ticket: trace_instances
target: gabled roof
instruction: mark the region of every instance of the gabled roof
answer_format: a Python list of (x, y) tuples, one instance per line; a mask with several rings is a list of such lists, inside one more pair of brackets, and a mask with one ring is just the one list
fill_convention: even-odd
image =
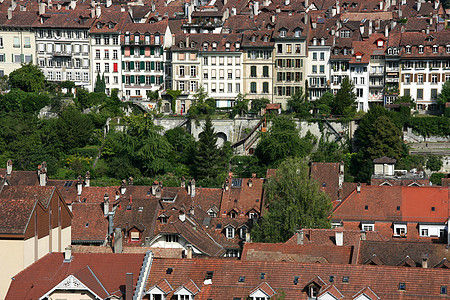
[(359, 299), (358, 297), (362, 296), (362, 295), (366, 297), (367, 299), (372, 300), (377, 300), (381, 298), (379, 297), (374, 293), (370, 287), (365, 287), (353, 296), (353, 299)]
[(321, 289), (318, 295), (317, 294), (318, 299), (321, 299), (321, 296), (328, 294), (332, 296), (332, 297), (336, 299), (340, 299), (344, 298), (344, 297), (341, 292), (337, 289), (335, 285), (331, 284), (326, 286)]
[(264, 282), (260, 284), (260, 285), (250, 292), (250, 297), (252, 297), (252, 293), (253, 294), (258, 291), (261, 291), (270, 298), (274, 296), (276, 293), (273, 289), (267, 282)]
[(189, 292), (194, 296), (200, 291), (199, 287), (196, 285), (192, 279), (191, 278), (188, 282), (182, 285), (178, 288), (177, 289), (174, 294), (176, 294), (184, 289), (185, 289)]
[(133, 286), (136, 286), (144, 256), (143, 254), (81, 253), (72, 253), (72, 260), (69, 262), (64, 262), (64, 254), (55, 252), (48, 254), (16, 275), (12, 281), (6, 299), (38, 299), (54, 288), (72, 275), (74, 276), (70, 278), (76, 278), (103, 299), (110, 295), (119, 291), (120, 295), (125, 295), (125, 281), (126, 273), (133, 273)]
[(152, 287), (148, 289), (149, 293), (153, 288), (157, 288), (163, 292), (166, 295), (172, 291), (173, 289), (171, 285), (170, 285), (166, 279), (164, 279)]

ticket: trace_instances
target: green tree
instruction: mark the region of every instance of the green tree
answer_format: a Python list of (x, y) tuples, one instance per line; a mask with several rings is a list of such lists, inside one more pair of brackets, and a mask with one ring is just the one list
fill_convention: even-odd
[(195, 138), (182, 127), (176, 127), (165, 132), (165, 136), (168, 141), (172, 146), (173, 150), (171, 154), (171, 159), (174, 163), (178, 162), (189, 165), (192, 165), (195, 154), (196, 144)]
[(17, 69), (10, 73), (9, 77), (9, 81), (12, 88), (18, 88), (26, 92), (39, 92), (43, 90), (45, 86), (45, 77), (41, 70), (36, 65), (30, 64), (24, 64), (21, 68)]
[(437, 101), (442, 110), (443, 109), (445, 105), (445, 103), (450, 102), (450, 81), (446, 81), (442, 86), (441, 92), (438, 97)]
[(196, 179), (216, 179), (224, 167), (224, 163), (222, 155), (220, 150), (217, 146), (217, 138), (211, 120), (209, 116), (207, 116), (203, 128), (203, 132), (199, 136), (199, 141), (197, 142), (197, 146), (196, 153), (194, 161), (195, 170), (194, 170)]
[(177, 113), (176, 102), (178, 97), (181, 95), (182, 91), (180, 90), (174, 90), (168, 89), (166, 93), (171, 97), (171, 105), (172, 113)]
[(89, 91), (83, 88), (77, 88), (76, 93), (77, 91), (77, 97), (75, 98), (75, 102), (80, 110), (83, 110), (92, 106), (92, 99), (91, 99)]
[(442, 183), (442, 178), (445, 178), (446, 176), (446, 174), (444, 173), (432, 173), (430, 177), (430, 181), (431, 181), (433, 185), (441, 185)]
[(430, 156), (427, 161), (426, 166), (429, 170), (436, 172), (438, 171), (442, 168), (443, 164), (441, 157), (435, 156)]
[(306, 93), (303, 92), (303, 88), (301, 87), (300, 86), (300, 90), (293, 95), (287, 100), (287, 104), (290, 111), (294, 112), (301, 117), (307, 117), (311, 115), (310, 111), (313, 107), (313, 104), (307, 100), (307, 98)]
[(100, 75), (100, 73), (97, 73), (96, 81), (94, 89), (94, 92), (99, 93), (105, 93), (106, 84), (103, 75), (103, 79)]
[(270, 103), (270, 100), (266, 98), (259, 98), (251, 100), (251, 112), (256, 113), (259, 115), (261, 115), (261, 111), (266, 108), (266, 105)]
[(252, 230), (252, 239), (257, 242), (284, 242), (291, 238), (297, 229), (304, 228), (330, 228), (330, 223), (328, 217), (331, 210), (332, 206), (329, 196), (320, 190), (318, 183), (311, 179), (309, 175), (309, 169), (306, 163), (300, 159), (288, 158), (279, 165), (276, 176), (270, 178), (265, 186), (265, 195), (268, 207), (268, 210), (264, 216)]
[(354, 115), (356, 111), (356, 95), (354, 92), (354, 85), (352, 81), (348, 77), (344, 77), (341, 83), (341, 87), (336, 94), (331, 104), (332, 113), (335, 115), (350, 116)]
[(393, 158), (398, 159), (402, 156), (403, 151), (403, 147), (402, 132), (395, 125), (387, 116), (382, 116), (377, 119), (373, 125), (375, 129), (373, 136), (369, 136), (369, 146), (365, 150), (367, 158), (373, 159), (381, 157), (386, 156)]
[(314, 106), (320, 115), (329, 115), (331, 112), (331, 106), (333, 102), (334, 98), (334, 94), (328, 91), (327, 91), (317, 100), (314, 102)]
[(214, 113), (216, 108), (216, 103), (214, 99), (210, 97), (209, 96), (204, 90), (202, 86), (194, 96), (194, 100), (193, 100), (188, 112), (190, 117), (194, 119), (201, 115), (210, 115)]
[(231, 116), (233, 119), (236, 115), (240, 115), (241, 116), (248, 113), (249, 109), (248, 108), (250, 99), (246, 99), (246, 95), (240, 93), (236, 96), (235, 101), (235, 105), (232, 107)]
[(314, 138), (311, 134), (307, 134), (304, 138), (300, 138), (300, 134), (296, 124), (292, 119), (286, 116), (280, 116), (273, 119), (270, 129), (267, 133), (262, 134), (257, 146), (255, 153), (261, 163), (265, 164), (272, 167), (276, 167), (281, 161), (288, 157), (304, 157), (310, 153), (313, 147), (315, 142)]

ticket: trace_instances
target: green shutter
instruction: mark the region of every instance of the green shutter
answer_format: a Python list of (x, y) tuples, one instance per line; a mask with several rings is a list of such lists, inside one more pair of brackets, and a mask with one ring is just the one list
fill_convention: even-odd
[(151, 70), (155, 70), (155, 62), (152, 61), (150, 64), (151, 66)]
[(160, 47), (160, 54), (163, 55), (163, 47)]
[(145, 47), (140, 47), (140, 55), (145, 55)]
[(151, 49), (151, 55), (154, 55), (155, 50), (154, 47), (151, 47), (150, 51)]
[(282, 67), (286, 67), (286, 60), (284, 59), (282, 59)]
[(133, 83), (134, 85), (135, 81), (135, 77), (136, 76), (132, 75), (130, 77), (130, 83)]
[(122, 83), (125, 83), (125, 75), (122, 75)]
[(124, 55), (124, 48), (120, 49), (122, 50), (122, 55)]
[(134, 63), (132, 60), (130, 63), (130, 70), (133, 70), (134, 68)]
[(146, 62), (142, 61), (140, 63), (140, 70), (145, 70), (145, 63)]
[(153, 84), (155, 83), (155, 76), (151, 75), (153, 76), (150, 76), (150, 83)]
[(130, 55), (134, 55), (135, 50), (134, 47), (130, 47)]
[(144, 75), (140, 75), (140, 82), (141, 84), (145, 83), (145, 76)]
[(247, 54), (248, 58), (252, 57), (251, 56), (250, 51), (248, 51)]
[(160, 61), (161, 71), (164, 71), (164, 65), (163, 64), (165, 63), (161, 62)]
[(125, 63), (126, 62), (122, 61), (122, 69), (125, 70)]

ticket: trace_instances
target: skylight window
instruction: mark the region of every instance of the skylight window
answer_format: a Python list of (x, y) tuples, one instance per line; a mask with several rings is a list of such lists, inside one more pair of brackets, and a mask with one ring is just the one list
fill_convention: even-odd
[(349, 281), (349, 276), (343, 276), (342, 282), (344, 283), (348, 283)]
[(212, 280), (213, 276), (213, 273), (215, 272), (211, 271), (207, 271), (206, 273), (205, 280)]
[(245, 282), (245, 276), (240, 276), (238, 280), (238, 282)]
[(406, 284), (404, 283), (399, 283), (399, 288), (397, 289), (402, 290), (406, 290)]
[(166, 274), (172, 274), (173, 270), (173, 268), (169, 268), (166, 270)]
[(334, 282), (334, 276), (329, 276), (329, 282), (332, 283)]
[(260, 279), (265, 279), (265, 273), (260, 273)]
[(299, 276), (295, 276), (294, 279), (293, 283), (295, 284), (293, 285), (297, 285), (299, 280)]

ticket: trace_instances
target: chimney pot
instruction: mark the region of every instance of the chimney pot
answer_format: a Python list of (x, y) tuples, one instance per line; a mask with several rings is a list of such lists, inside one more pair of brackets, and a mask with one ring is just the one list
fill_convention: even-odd
[(70, 262), (72, 259), (72, 248), (71, 246), (67, 246), (65, 249), (64, 256), (64, 262)]
[(428, 254), (423, 254), (422, 257), (422, 268), (428, 268)]
[(361, 191), (361, 183), (358, 183), (356, 189), (357, 193), (359, 194)]
[(85, 177), (85, 185), (86, 187), (90, 187), (90, 173), (91, 172), (87, 171)]
[(114, 234), (114, 253), (122, 253), (122, 232), (120, 228), (116, 228)]
[(6, 174), (7, 176), (12, 174), (12, 172), (13, 164), (11, 159), (10, 158), (7, 162), (7, 167)]
[(126, 193), (126, 180), (122, 180), (122, 183), (120, 189), (120, 194), (123, 195)]
[(192, 259), (193, 254), (193, 250), (191, 245), (190, 245), (188, 246), (187, 247), (187, 254), (186, 258), (188, 259)]
[(304, 234), (303, 230), (298, 230), (297, 233), (297, 244), (303, 245), (304, 243)]
[(196, 181), (195, 183), (195, 179), (192, 179), (191, 182), (191, 197), (195, 197), (196, 193), (195, 186)]
[(132, 300), (133, 298), (133, 273), (126, 273), (126, 300)]

